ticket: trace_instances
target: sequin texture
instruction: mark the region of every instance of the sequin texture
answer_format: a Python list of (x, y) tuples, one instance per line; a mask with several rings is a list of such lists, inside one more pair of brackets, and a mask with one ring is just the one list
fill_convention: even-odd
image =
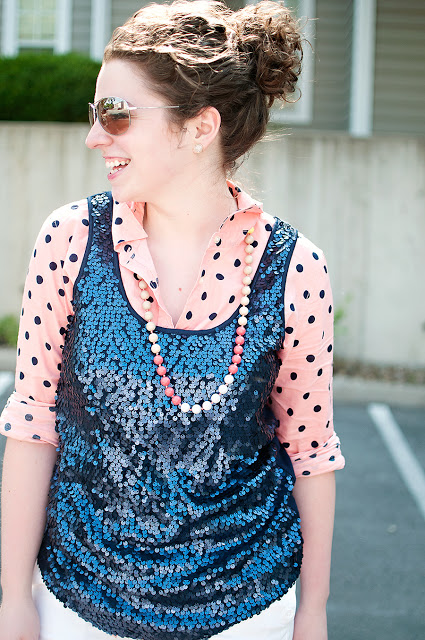
[[(49, 497), (47, 524), (38, 560), (46, 586), (65, 604), (99, 629), (118, 636), (154, 640), (203, 640), (263, 610), (288, 590), (299, 575), (302, 553), (299, 516), (291, 494), (294, 478), (291, 462), (274, 433), (277, 422), (267, 402), (279, 369), (277, 353), (284, 341), (283, 291), (288, 264), (296, 239), (296, 230), (277, 219), (253, 282), (243, 361), (230, 390), (210, 411), (198, 415), (184, 414), (169, 402), (156, 374), (144, 321), (130, 306), (124, 292), (111, 235), (111, 194), (100, 194), (89, 199), (90, 227), (88, 246), (74, 291), (74, 312), (67, 329), (56, 405), (60, 445)], [(208, 398), (226, 373), (237, 325), (238, 310), (229, 320), (209, 330), (192, 331), (157, 328), (174, 391), (192, 404)]]

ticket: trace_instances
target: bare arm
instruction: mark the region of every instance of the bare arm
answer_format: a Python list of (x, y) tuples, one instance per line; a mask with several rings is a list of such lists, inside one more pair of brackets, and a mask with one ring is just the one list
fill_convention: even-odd
[(304, 552), (300, 578), (301, 593), (295, 623), (294, 640), (303, 640), (307, 637), (311, 640), (327, 640), (326, 605), (329, 593), (331, 554), (334, 518), (335, 500), (335, 483), (334, 472), (309, 477), (297, 477), (293, 493), (300, 513), (302, 534), (304, 541)]
[(3, 604), (21, 599), (27, 599), (31, 594), (32, 577), (35, 563), (45, 527), (48, 492), (57, 454), (55, 447), (49, 444), (23, 442), (9, 438), (6, 444), (3, 466), (1, 536), (2, 549), (1, 558), (1, 581), (3, 592)]

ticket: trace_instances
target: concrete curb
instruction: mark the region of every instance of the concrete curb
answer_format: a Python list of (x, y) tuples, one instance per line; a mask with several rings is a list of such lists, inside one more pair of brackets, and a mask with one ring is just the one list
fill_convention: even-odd
[[(336, 404), (366, 404), (372, 402), (381, 402), (396, 406), (416, 408), (425, 408), (425, 386), (421, 385), (408, 384), (365, 379), (361, 378), (342, 375), (337, 374), (334, 378), (334, 399)], [(3, 348), (0, 348), (0, 371), (9, 371), (14, 372), (15, 368), (16, 352), (14, 348)]]

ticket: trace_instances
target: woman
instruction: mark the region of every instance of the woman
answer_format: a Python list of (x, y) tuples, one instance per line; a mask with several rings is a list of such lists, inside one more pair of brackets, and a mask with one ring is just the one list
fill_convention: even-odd
[[(87, 145), (104, 156), (112, 192), (67, 205), (50, 215), (40, 232), (27, 277), (19, 341), (16, 388), (2, 416), (2, 432), (9, 437), (4, 460), (2, 554), (3, 605), (0, 614), (0, 640), (34, 640), (119, 637), (153, 639), (249, 638), (325, 640), (334, 502), (334, 471), (344, 465), (332, 424), (331, 389), (332, 355), (332, 302), (324, 254), (289, 225), (271, 216), (227, 178), (239, 159), (263, 136), (274, 98), (286, 99), (294, 90), (299, 71), (301, 39), (294, 19), (282, 5), (265, 1), (233, 13), (217, 2), (182, 2), (144, 7), (112, 35), (98, 78)], [(301, 574), (301, 592), (294, 625), (294, 583)]]

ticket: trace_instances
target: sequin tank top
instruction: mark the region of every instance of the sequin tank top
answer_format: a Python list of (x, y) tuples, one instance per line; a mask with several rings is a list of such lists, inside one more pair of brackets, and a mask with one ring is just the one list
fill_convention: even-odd
[[(89, 197), (89, 241), (74, 291), (74, 315), (69, 317), (56, 403), (59, 452), (50, 490), (46, 526), (38, 560), (45, 585), (64, 604), (94, 626), (112, 635), (147, 640), (199, 640), (208, 638), (261, 611), (288, 591), (299, 575), (302, 553), (299, 515), (291, 493), (295, 479), (290, 459), (274, 434), (277, 423), (267, 402), (279, 369), (278, 352), (285, 336), (283, 303), (286, 274), (298, 232), (277, 218), (251, 287), (249, 318), (242, 362), (229, 392), (210, 410), (197, 415), (182, 413), (165, 395), (153, 363), (145, 322), (131, 307), (125, 293), (111, 234), (112, 201), (109, 193)], [(210, 330), (180, 330), (156, 327), (173, 389), (191, 405), (209, 398), (225, 375), (233, 348), (239, 310), (226, 321)]]

